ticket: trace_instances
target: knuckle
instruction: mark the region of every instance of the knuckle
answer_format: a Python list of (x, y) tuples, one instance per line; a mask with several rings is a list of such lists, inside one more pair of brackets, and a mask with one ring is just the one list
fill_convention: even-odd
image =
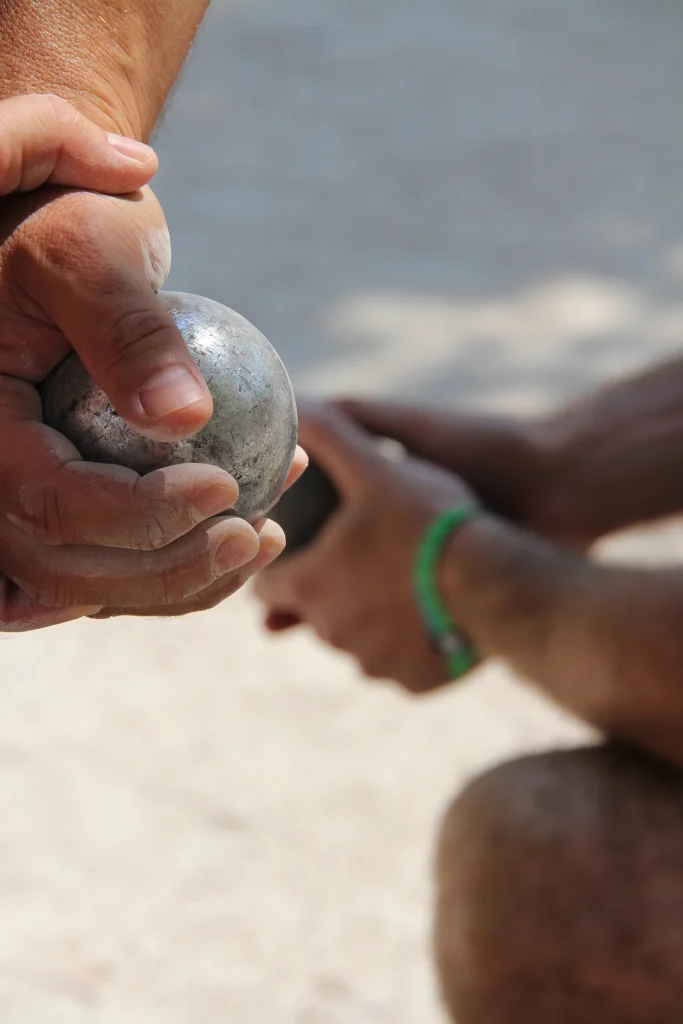
[(67, 603), (64, 599), (66, 596), (64, 582), (54, 572), (42, 570), (33, 581), (29, 579), (27, 586), (22, 583), (23, 587), (35, 603), (48, 608), (58, 608)]
[(155, 551), (162, 549), (169, 543), (170, 539), (168, 531), (159, 516), (155, 516), (146, 524), (144, 534), (145, 542), (142, 550)]
[(43, 208), (37, 230), (22, 232), (20, 251), (40, 267), (69, 278), (77, 273), (79, 280), (89, 280), (97, 273), (97, 280), (106, 286), (108, 276), (99, 272), (104, 243), (111, 233), (111, 225), (104, 221), (99, 197), (83, 193), (67, 193), (50, 205)]
[(36, 536), (45, 544), (49, 546), (58, 546), (75, 543), (78, 539), (75, 525), (71, 522), (67, 512), (63, 507), (63, 500), (58, 490), (50, 487), (39, 486), (24, 495), (24, 510), (29, 517), (32, 529)]
[(160, 595), (160, 603), (165, 606), (181, 604), (197, 590), (192, 587), (188, 573), (180, 570), (176, 566), (163, 568), (159, 576)]
[(166, 523), (159, 513), (150, 512), (143, 523), (135, 524), (131, 532), (130, 547), (136, 550), (150, 552), (159, 551), (168, 545), (174, 539), (170, 524)]
[(80, 290), (87, 293), (94, 292), (103, 298), (124, 301), (129, 293), (132, 269), (139, 263), (139, 241), (130, 231), (130, 227), (122, 217), (121, 207), (113, 197), (73, 191), (61, 194), (41, 208), (39, 218), (26, 220), (12, 238), (11, 250), (15, 274), (32, 296), (36, 290), (33, 275), (38, 274), (38, 280), (49, 279), (64, 283), (77, 282)]
[(16, 583), (28, 598), (36, 604), (48, 609), (71, 607), (81, 605), (91, 605), (99, 603), (96, 597), (78, 589), (80, 582), (61, 572), (54, 566), (50, 565), (48, 558), (32, 559), (32, 564), (22, 566), (21, 576), (13, 576)]
[(147, 551), (156, 551), (165, 547), (181, 535), (192, 529), (195, 524), (184, 500), (178, 493), (174, 493), (172, 484), (164, 474), (164, 470), (160, 470), (150, 475), (137, 476), (132, 483), (127, 508), (135, 517), (132, 532), (131, 545)]
[(72, 133), (74, 129), (85, 130), (87, 123), (85, 117), (70, 103), (61, 97), (50, 93), (38, 94), (35, 100), (37, 114), (45, 130), (53, 130), (55, 125), (67, 132)]

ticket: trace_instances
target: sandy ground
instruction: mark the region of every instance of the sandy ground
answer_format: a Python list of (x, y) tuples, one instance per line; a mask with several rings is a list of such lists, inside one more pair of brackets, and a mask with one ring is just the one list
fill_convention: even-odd
[[(678, 349), (683, 331), (682, 12), (676, 0), (618, 3), (614, 0), (420, 0), (248, 0), (216, 2), (157, 141), (164, 167), (158, 179), (176, 245), (172, 286), (224, 300), (254, 320), (280, 349), (299, 389), (398, 394), (533, 411), (600, 378)], [(449, 798), (474, 772), (515, 752), (574, 742), (583, 731), (494, 666), (463, 687), (416, 703), (387, 687), (363, 683), (349, 663), (301, 635), (277, 643), (264, 639), (252, 598), (242, 594), (220, 610), (180, 622), (85, 623), (3, 641), (0, 735), (0, 1019), (6, 1024), (433, 1024), (442, 1022), (429, 963), (430, 856), (437, 819)], [(677, 530), (631, 542), (629, 551), (661, 558), (682, 547)]]

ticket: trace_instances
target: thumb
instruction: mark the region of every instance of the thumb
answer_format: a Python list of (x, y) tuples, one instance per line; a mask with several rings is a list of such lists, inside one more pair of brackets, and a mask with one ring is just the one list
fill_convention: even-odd
[(212, 398), (178, 328), (162, 306), (152, 288), (167, 272), (169, 243), (163, 215), (151, 191), (122, 199), (75, 192), (60, 194), (41, 210), (41, 217), (23, 224), (27, 231), (33, 226), (36, 232), (13, 251), (13, 275), (77, 352), (87, 370), (107, 395), (119, 414), (137, 431), (153, 439), (168, 442), (193, 435), (206, 424), (213, 412)]
[(158, 163), (154, 150), (143, 143), (107, 132), (90, 121), (67, 101), (53, 95), (23, 95), (0, 101), (0, 196), (15, 192), (32, 191), (47, 183), (84, 188), (113, 194), (134, 192), (148, 182), (156, 172)]
[(352, 497), (374, 476), (381, 470), (385, 461), (379, 453), (374, 439), (336, 406), (330, 404), (299, 403), (299, 440), (312, 461), (325, 471), (344, 496)]

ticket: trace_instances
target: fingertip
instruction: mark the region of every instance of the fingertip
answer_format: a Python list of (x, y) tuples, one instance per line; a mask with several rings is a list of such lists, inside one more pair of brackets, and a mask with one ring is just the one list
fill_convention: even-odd
[(293, 461), (283, 488), (282, 494), (293, 486), (306, 470), (309, 464), (309, 456), (301, 447), (297, 445)]
[(208, 519), (225, 513), (234, 506), (239, 496), (239, 488), (235, 480), (226, 473), (220, 472), (220, 478), (206, 484), (192, 497), (192, 505), (191, 514), (196, 523), (202, 522)]
[[(205, 427), (213, 414), (213, 399), (180, 329), (150, 285), (149, 250), (157, 217), (162, 217), (152, 197), (148, 210), (144, 193), (141, 210), (125, 203), (74, 203), (67, 232), (74, 245), (66, 245), (65, 266), (57, 269), (45, 259), (32, 280), (32, 293), (40, 296), (42, 307), (69, 340), (91, 376), (110, 400), (116, 411), (135, 431), (153, 440), (170, 443), (192, 436)], [(136, 259), (130, 257), (136, 247), (140, 256)]]
[(207, 424), (213, 415), (213, 400), (202, 377), (186, 365), (173, 365), (158, 371), (147, 380), (140, 389), (138, 395), (143, 421), (131, 424), (142, 433), (154, 440), (165, 442), (173, 441), (193, 436)]
[(292, 467), (301, 467), (302, 472), (308, 465), (310, 460), (306, 451), (299, 445), (297, 445), (295, 451)]
[(253, 565), (253, 572), (257, 573), (264, 569), (279, 557), (286, 548), (286, 538), (283, 530), (278, 524), (271, 520), (264, 518), (254, 523), (254, 528), (259, 535), (260, 549)]
[(235, 570), (254, 561), (260, 553), (260, 539), (258, 534), (246, 521), (235, 518), (226, 518), (218, 530), (218, 545), (214, 559), (214, 568), (217, 575), (222, 575)]
[(259, 534), (261, 553), (267, 561), (266, 564), (278, 557), (285, 549), (286, 545), (286, 538), (283, 530), (278, 524), (271, 520), (267, 519), (263, 524)]
[(151, 166), (158, 167), (158, 159), (152, 147), (135, 139), (108, 131), (106, 135), (109, 144), (125, 164), (134, 164), (144, 168)]
[(115, 193), (133, 192), (143, 187), (156, 175), (159, 167), (158, 157), (153, 148), (139, 141), (107, 131), (106, 136), (108, 146), (107, 161), (112, 167), (102, 169), (109, 190)]

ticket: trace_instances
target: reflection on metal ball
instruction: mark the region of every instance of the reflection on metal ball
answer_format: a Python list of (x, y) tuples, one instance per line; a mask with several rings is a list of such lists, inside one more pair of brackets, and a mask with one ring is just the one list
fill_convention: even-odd
[(235, 478), (241, 491), (237, 502), (229, 511), (251, 522), (265, 514), (275, 502), (291, 465), (297, 441), (297, 417), (293, 389), (282, 361), (265, 337), (243, 317), (213, 300), (185, 293), (161, 292), (159, 298), (181, 332), (206, 381), (214, 402), (214, 414), (207, 426), (191, 438), (173, 443), (157, 442), (140, 435), (120, 417), (74, 353), (69, 356), (48, 377), (41, 387), (45, 422), (68, 437), (86, 461), (116, 463), (143, 474), (162, 467), (187, 462), (209, 463), (225, 470)]

